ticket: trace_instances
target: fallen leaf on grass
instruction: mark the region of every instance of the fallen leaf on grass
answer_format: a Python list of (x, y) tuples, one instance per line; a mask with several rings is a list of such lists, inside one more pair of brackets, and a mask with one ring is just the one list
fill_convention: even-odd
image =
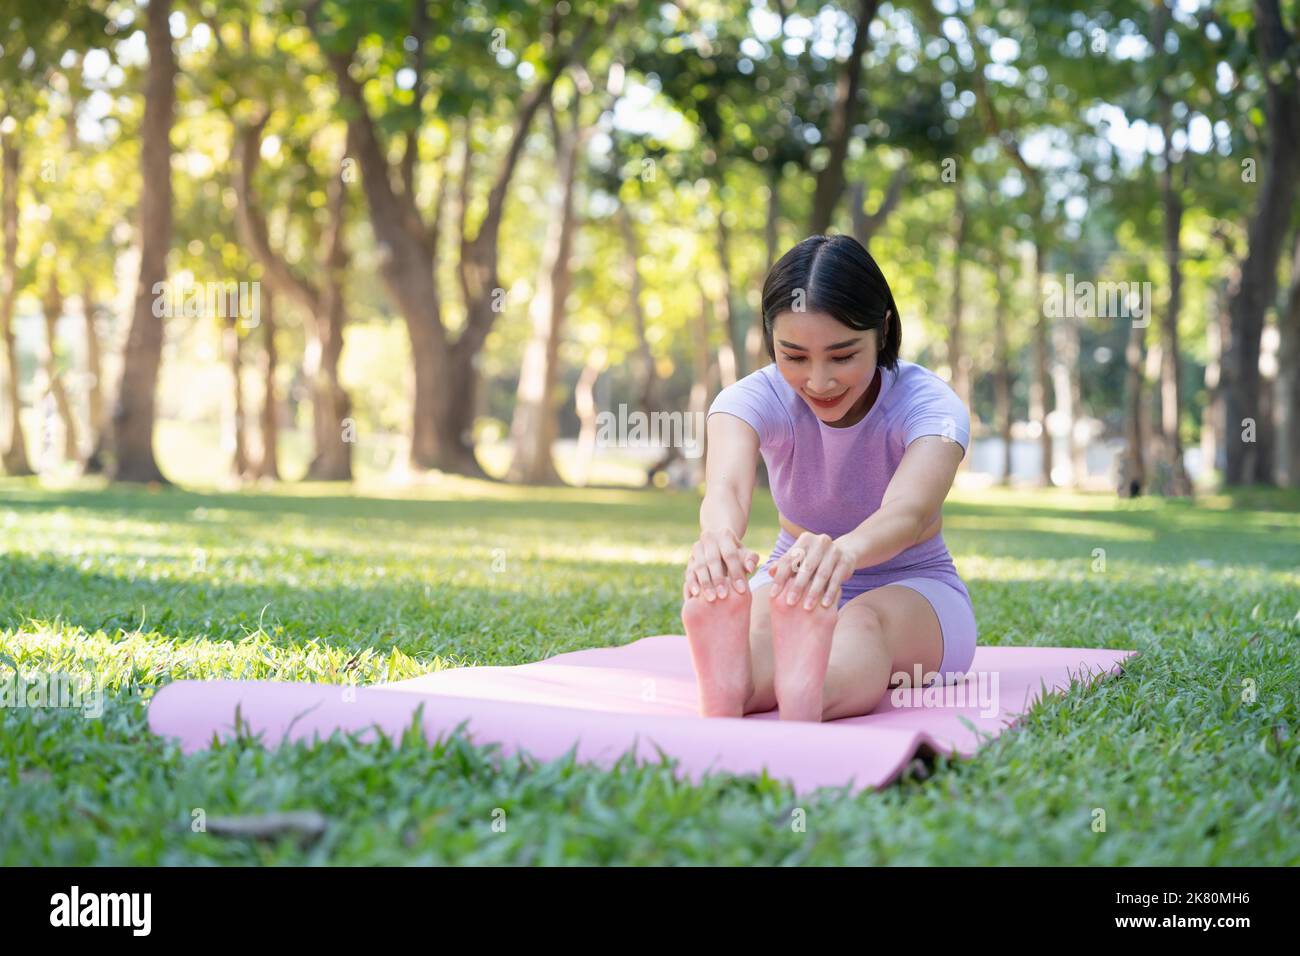
[(287, 812), (233, 817), (210, 817), (206, 822), (207, 832), (220, 836), (272, 839), (293, 834), (306, 841), (315, 840), (323, 834), (328, 824), (327, 818), (315, 811), (291, 811)]

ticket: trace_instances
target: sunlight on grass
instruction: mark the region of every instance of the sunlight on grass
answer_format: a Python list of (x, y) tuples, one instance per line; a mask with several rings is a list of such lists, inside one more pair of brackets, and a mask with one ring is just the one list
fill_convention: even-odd
[[(1300, 684), (1300, 518), (1280, 495), (1262, 513), (1061, 492), (958, 491), (945, 508), (944, 536), (975, 602), (981, 645), (1111, 647), (1140, 651), (1121, 678), (1044, 701), (970, 761), (937, 761), (930, 781), (907, 779), (879, 793), (801, 797), (816, 822), (816, 840), (794, 840), (780, 820), (792, 797), (772, 779), (718, 776), (697, 787), (677, 782), (666, 766), (622, 764), (610, 770), (500, 756), (463, 738), (367, 744), (343, 739), (267, 751), (241, 741), (185, 757), (146, 730), (145, 707), (157, 689), (173, 679), (239, 678), (373, 684), (454, 666), (518, 664), (573, 650), (680, 632), (682, 566), (699, 529), (696, 494), (527, 488), (435, 476), (403, 486), (285, 486), (241, 492), (104, 487), (102, 482), (0, 479), (0, 673), (92, 672), (106, 690), (102, 720), (53, 709), (5, 712), (0, 754), (0, 863), (253, 863), (574, 862), (1117, 864), (1300, 864), (1294, 840)], [(219, 841), (188, 831), (189, 810), (198, 805), (220, 814), (314, 807), (336, 822), (315, 850)], [(778, 532), (770, 498), (759, 492), (746, 543), (766, 556)], [(512, 832), (488, 838), (482, 825), (495, 807), (509, 807)], [(1112, 835), (1091, 832), (1090, 810), (1107, 808)]]

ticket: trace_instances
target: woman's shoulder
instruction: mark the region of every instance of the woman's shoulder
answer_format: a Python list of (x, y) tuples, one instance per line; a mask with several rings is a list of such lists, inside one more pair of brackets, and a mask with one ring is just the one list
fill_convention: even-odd
[(947, 381), (934, 371), (923, 365), (898, 359), (896, 363), (894, 386), (895, 398), (911, 401), (924, 397), (957, 398), (956, 392)]
[(788, 406), (789, 388), (772, 362), (757, 369), (722, 389), (711, 404), (708, 414), (727, 412), (745, 420), (758, 432), (763, 448), (782, 440), (793, 428), (790, 410)]
[(783, 400), (785, 396), (780, 386), (785, 380), (775, 373), (775, 363), (769, 363), (738, 379), (720, 390), (717, 397), (741, 394), (767, 400)]
[(970, 419), (969, 410), (950, 384), (934, 371), (917, 363), (904, 362), (901, 358), (897, 364), (897, 378), (890, 394), (894, 401), (891, 422), (896, 434), (902, 439), (904, 447), (921, 435), (938, 434), (953, 438), (966, 447), (969, 441)]

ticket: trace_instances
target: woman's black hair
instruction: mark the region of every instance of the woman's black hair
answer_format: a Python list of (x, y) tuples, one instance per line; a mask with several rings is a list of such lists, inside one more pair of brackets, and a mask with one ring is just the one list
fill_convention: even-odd
[(891, 370), (896, 367), (901, 341), (901, 325), (890, 287), (876, 261), (856, 239), (845, 234), (819, 235), (804, 239), (788, 251), (773, 265), (764, 282), (762, 298), (762, 317), (765, 343), (770, 358), (775, 361), (773, 326), (776, 317), (783, 312), (825, 312), (854, 331), (881, 331), (877, 364)]

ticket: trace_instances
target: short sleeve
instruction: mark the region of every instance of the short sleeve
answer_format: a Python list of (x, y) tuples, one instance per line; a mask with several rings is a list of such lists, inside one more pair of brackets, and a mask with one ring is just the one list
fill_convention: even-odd
[(706, 415), (711, 416), (720, 411), (736, 416), (750, 425), (759, 436), (760, 448), (770, 448), (784, 440), (788, 418), (770, 384), (762, 374), (762, 370), (758, 370), (722, 390), (715, 398)]
[(951, 387), (936, 376), (928, 376), (924, 386), (915, 393), (903, 418), (903, 443), (905, 448), (918, 438), (927, 435), (938, 435), (957, 442), (962, 446), (963, 454), (969, 449), (970, 431), (970, 417), (968, 409)]

